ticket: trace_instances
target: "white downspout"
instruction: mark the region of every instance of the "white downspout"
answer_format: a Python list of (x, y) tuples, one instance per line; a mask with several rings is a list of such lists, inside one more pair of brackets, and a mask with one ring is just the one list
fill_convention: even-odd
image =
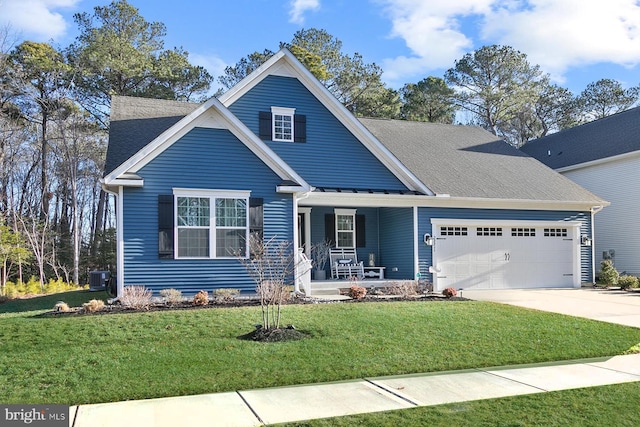
[(418, 237), (419, 226), (418, 221), (418, 207), (414, 205), (413, 210), (413, 230), (414, 240), (413, 244), (414, 260), (414, 272), (413, 279), (418, 279), (419, 278), (418, 274), (420, 273), (419, 262), (419, 244), (420, 240)]

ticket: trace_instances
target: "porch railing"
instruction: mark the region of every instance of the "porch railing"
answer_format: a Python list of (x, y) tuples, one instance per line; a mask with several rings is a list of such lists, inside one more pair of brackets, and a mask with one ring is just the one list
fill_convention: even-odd
[(304, 292), (306, 296), (311, 296), (311, 274), (312, 264), (304, 252), (302, 248), (298, 249), (296, 264), (296, 291), (300, 290)]

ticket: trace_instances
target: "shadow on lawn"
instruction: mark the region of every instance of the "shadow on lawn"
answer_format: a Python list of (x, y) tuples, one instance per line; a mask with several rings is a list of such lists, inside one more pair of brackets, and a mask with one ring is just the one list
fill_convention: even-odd
[(0, 314), (5, 313), (14, 313), (41, 310), (51, 310), (57, 302), (64, 301), (71, 306), (82, 306), (83, 303), (93, 299), (99, 299), (105, 302), (109, 298), (104, 291), (77, 290), (52, 294), (18, 298), (9, 300), (0, 304)]

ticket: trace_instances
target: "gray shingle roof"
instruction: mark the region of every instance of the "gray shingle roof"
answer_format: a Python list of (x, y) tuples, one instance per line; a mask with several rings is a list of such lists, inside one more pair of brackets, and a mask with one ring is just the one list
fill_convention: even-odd
[(554, 169), (575, 165), (640, 150), (640, 106), (632, 109), (619, 113), (579, 126), (540, 138), (529, 142), (522, 147), (522, 151), (532, 156)]
[(111, 172), (166, 130), (197, 108), (200, 104), (181, 102), (169, 100), (164, 100), (119, 96), (112, 96), (109, 137), (105, 168), (105, 175)]
[[(462, 126), (380, 119), (360, 119), (363, 125), (383, 144), (419, 179), (436, 194), (448, 194), (455, 197), (491, 198), (505, 199), (602, 203), (601, 199), (532, 158), (478, 127)], [(105, 174), (110, 173), (166, 130), (197, 108), (200, 104), (173, 101), (115, 96), (112, 100), (110, 129)]]
[(478, 127), (379, 119), (359, 119), (363, 124), (413, 173), (428, 187), (437, 194), (447, 194), (458, 197), (509, 199), (551, 201), (592, 202), (601, 203), (601, 199), (527, 155), (514, 148), (490, 133)]

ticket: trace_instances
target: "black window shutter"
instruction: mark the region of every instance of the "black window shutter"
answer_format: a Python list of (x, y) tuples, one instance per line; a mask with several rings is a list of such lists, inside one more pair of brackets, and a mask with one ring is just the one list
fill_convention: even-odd
[(299, 142), (303, 143), (306, 142), (306, 115), (294, 115), (294, 142)]
[[(264, 231), (263, 198), (249, 198), (249, 227), (250, 239), (256, 238), (260, 241), (263, 241)], [(250, 244), (250, 257), (255, 259), (254, 246)]]
[(249, 198), (249, 228), (250, 233), (258, 233), (260, 238), (262, 238), (263, 231), (264, 227), (263, 202), (263, 198)]
[(264, 140), (272, 140), (272, 116), (271, 112), (259, 111), (259, 137)]
[(355, 215), (356, 241), (356, 247), (366, 247), (366, 240), (365, 219), (365, 215)]
[(174, 259), (174, 195), (158, 195), (158, 254), (159, 258)]
[(335, 218), (334, 214), (325, 214), (325, 239), (329, 242), (331, 246), (335, 246)]

